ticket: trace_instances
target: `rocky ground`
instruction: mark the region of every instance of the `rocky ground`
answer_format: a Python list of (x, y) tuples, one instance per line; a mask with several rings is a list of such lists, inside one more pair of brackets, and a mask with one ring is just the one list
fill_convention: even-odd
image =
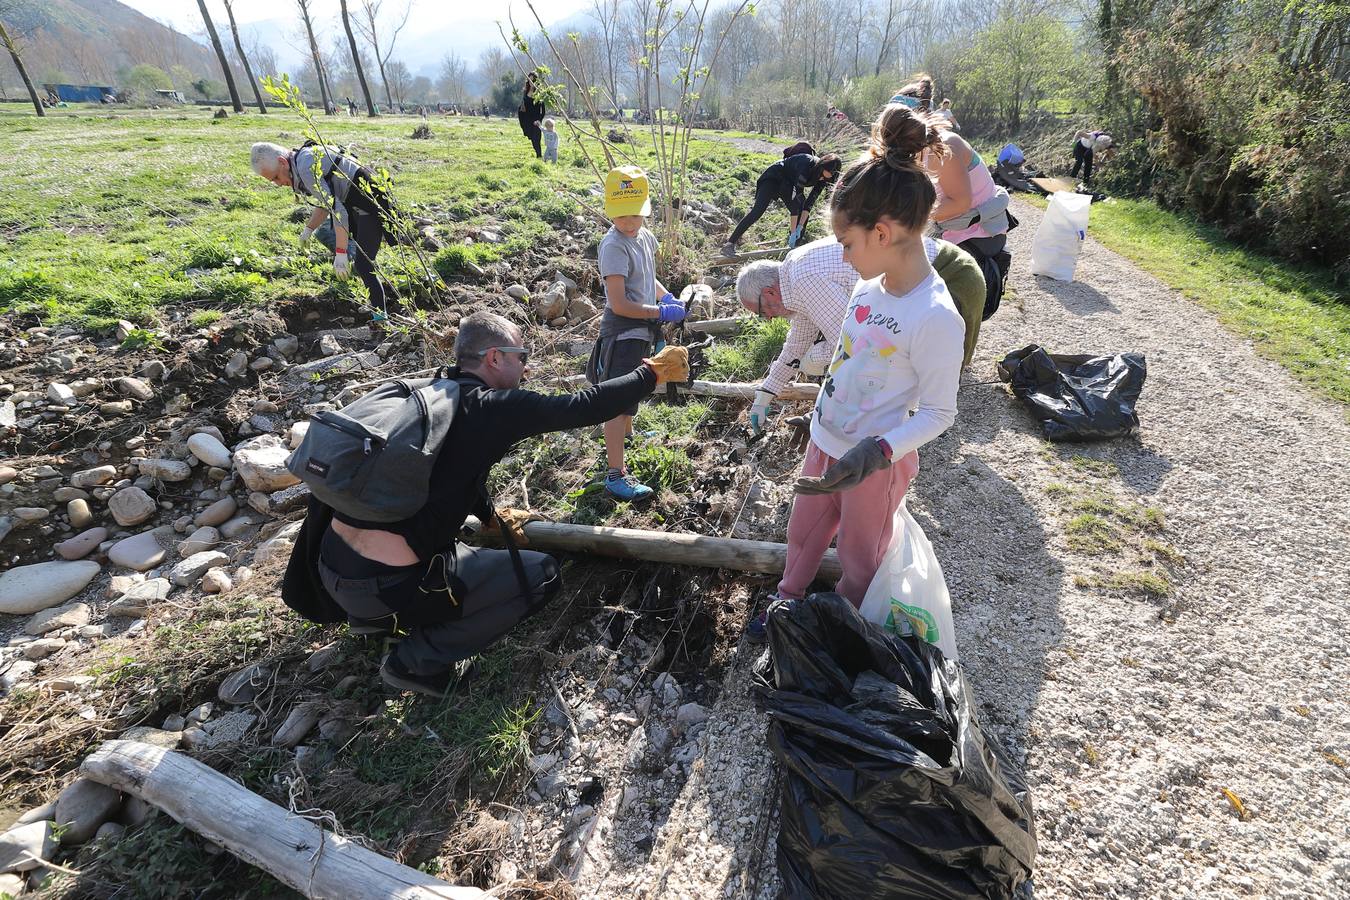
[[(976, 691), (984, 727), (1027, 772), (1039, 820), (1039, 897), (1334, 897), (1350, 876), (1343, 811), (1350, 804), (1345, 601), (1350, 592), (1350, 430), (1343, 410), (1314, 396), (1195, 306), (1089, 239), (1071, 285), (1031, 277), (1026, 266), (1039, 212), (1019, 206), (1011, 297), (984, 329), (954, 428), (924, 452), (909, 504), (935, 546), (952, 591), (962, 664)], [(144, 714), (105, 666), (209, 603), (272, 594), (305, 496), (282, 464), (310, 412), (349, 398), (347, 387), (429, 366), (435, 358), (418, 342), (299, 306), (234, 314), (201, 328), (179, 318), (141, 342), (10, 320), (0, 323), (0, 418), (10, 462), (0, 470), (0, 640), (0, 679), (7, 705), (90, 726), (63, 748), (39, 743), (11, 712), (0, 719), (0, 756), (7, 784), (0, 870), (44, 871), (7, 853), (53, 858), (51, 821), (73, 822), (61, 844), (115, 839), (149, 811), (71, 776), (73, 747), (126, 732), (224, 764), (264, 748), (314, 776), (374, 718), (350, 693), (373, 665), (333, 635), (283, 636), (248, 665), (211, 669), (208, 683)], [(443, 841), (452, 850), (491, 832), (489, 861), (446, 868), (486, 884), (563, 876), (585, 897), (774, 897), (777, 775), (748, 688), (757, 650), (739, 638), (771, 580), (610, 563), (573, 571), (558, 613), (522, 639), (541, 642), (535, 697), (545, 711), (531, 731), (526, 771), (483, 795), (483, 827), (455, 826)], [(1035, 341), (1055, 352), (1141, 351), (1149, 358), (1139, 438), (1082, 446), (1051, 445), (993, 374), (997, 356)], [(783, 426), (753, 448), (742, 445), (731, 408), (709, 427), (683, 529), (782, 540), (795, 464)], [(575, 349), (587, 337), (586, 274), (518, 273), (497, 271), (502, 307), (533, 327), (547, 375), (575, 373)], [(469, 296), (438, 323), (452, 329)], [(0, 877), (0, 891), (21, 886), (18, 875)]]

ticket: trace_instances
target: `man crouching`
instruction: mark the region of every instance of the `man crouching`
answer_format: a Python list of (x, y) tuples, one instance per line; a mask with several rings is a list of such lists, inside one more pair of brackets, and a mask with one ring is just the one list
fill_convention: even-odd
[(351, 518), (312, 498), (283, 585), (283, 600), (301, 612), (330, 597), (356, 630), (371, 633), (405, 628), (408, 632), (383, 662), (380, 676), (391, 686), (442, 698), (468, 673), (470, 659), (547, 604), (562, 584), (556, 560), (541, 551), (468, 547), (457, 539), (469, 514), (512, 533), (515, 545), (525, 542), (519, 527), (526, 514), (511, 511), (495, 514), (485, 487), (491, 469), (518, 441), (538, 434), (604, 423), (666, 383), (688, 378), (687, 350), (669, 346), (634, 371), (573, 394), (551, 396), (520, 389), (529, 354), (518, 327), (500, 315), (478, 311), (462, 321), (454, 349), (457, 364), (448, 375), (459, 383), (460, 405), (432, 469), (427, 503), (405, 521), (373, 523)]

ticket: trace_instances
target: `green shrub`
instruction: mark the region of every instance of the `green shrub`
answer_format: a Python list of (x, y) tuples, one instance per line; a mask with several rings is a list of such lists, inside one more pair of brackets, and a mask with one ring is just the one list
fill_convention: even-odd
[(644, 484), (654, 487), (658, 486), (673, 489), (678, 489), (689, 482), (693, 475), (693, 465), (683, 450), (673, 448), (658, 444), (647, 444), (625, 454), (625, 461), (631, 474)]
[(481, 265), (495, 261), (501, 256), (492, 245), (480, 244), (469, 245), (461, 244), (454, 244), (443, 249), (436, 256), (433, 262), (433, 266), (442, 279), (450, 279), (471, 272), (470, 263)]
[(192, 313), (189, 319), (189, 324), (195, 328), (203, 328), (207, 327), (223, 318), (223, 311), (211, 309), (213, 310), (203, 310)]
[(753, 319), (747, 322), (733, 342), (714, 345), (707, 354), (707, 374), (716, 380), (731, 381), (747, 380), (759, 377), (766, 373), (771, 362), (777, 357), (783, 346), (790, 324), (787, 319)]

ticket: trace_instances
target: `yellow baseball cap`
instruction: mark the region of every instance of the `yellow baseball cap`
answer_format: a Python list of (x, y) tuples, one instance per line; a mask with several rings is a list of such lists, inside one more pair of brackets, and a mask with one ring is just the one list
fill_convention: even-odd
[(649, 183), (647, 175), (642, 169), (636, 166), (621, 166), (611, 170), (606, 178), (605, 191), (605, 214), (611, 218), (634, 215), (645, 216), (650, 215), (651, 207), (649, 193)]

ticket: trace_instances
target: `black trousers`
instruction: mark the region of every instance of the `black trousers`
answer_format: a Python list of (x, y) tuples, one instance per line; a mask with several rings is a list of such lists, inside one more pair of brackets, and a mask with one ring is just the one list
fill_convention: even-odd
[(1077, 178), (1081, 167), (1084, 170), (1083, 179), (1085, 183), (1090, 181), (1092, 175), (1094, 151), (1083, 146), (1080, 141), (1075, 140), (1073, 150), (1073, 156), (1074, 162), (1071, 173), (1071, 178)]
[(321, 556), (318, 568), (324, 586), (353, 622), (398, 625), (409, 629), (392, 653), (408, 672), (423, 675), (440, 674), (459, 661), (479, 653), (543, 607), (558, 593), (562, 582), (557, 560), (546, 554), (521, 548), (519, 552), (531, 596), (525, 596), (508, 550), (479, 548), (457, 543), (427, 564), (383, 569), (387, 574), (360, 573), (365, 577), (347, 577), (339, 573), (342, 561)]
[(350, 232), (349, 261), (357, 275), (368, 290), (372, 305), (384, 310), (386, 303), (384, 284), (375, 272), (375, 259), (385, 239), (385, 226), (380, 214), (359, 209), (349, 209)]
[(799, 204), (795, 202), (793, 187), (774, 179), (761, 178), (757, 181), (754, 203), (752, 207), (736, 226), (728, 240), (732, 243), (738, 243), (746, 231), (756, 223), (770, 207), (774, 200), (780, 200), (788, 210), (789, 214), (794, 216), (800, 211)]

